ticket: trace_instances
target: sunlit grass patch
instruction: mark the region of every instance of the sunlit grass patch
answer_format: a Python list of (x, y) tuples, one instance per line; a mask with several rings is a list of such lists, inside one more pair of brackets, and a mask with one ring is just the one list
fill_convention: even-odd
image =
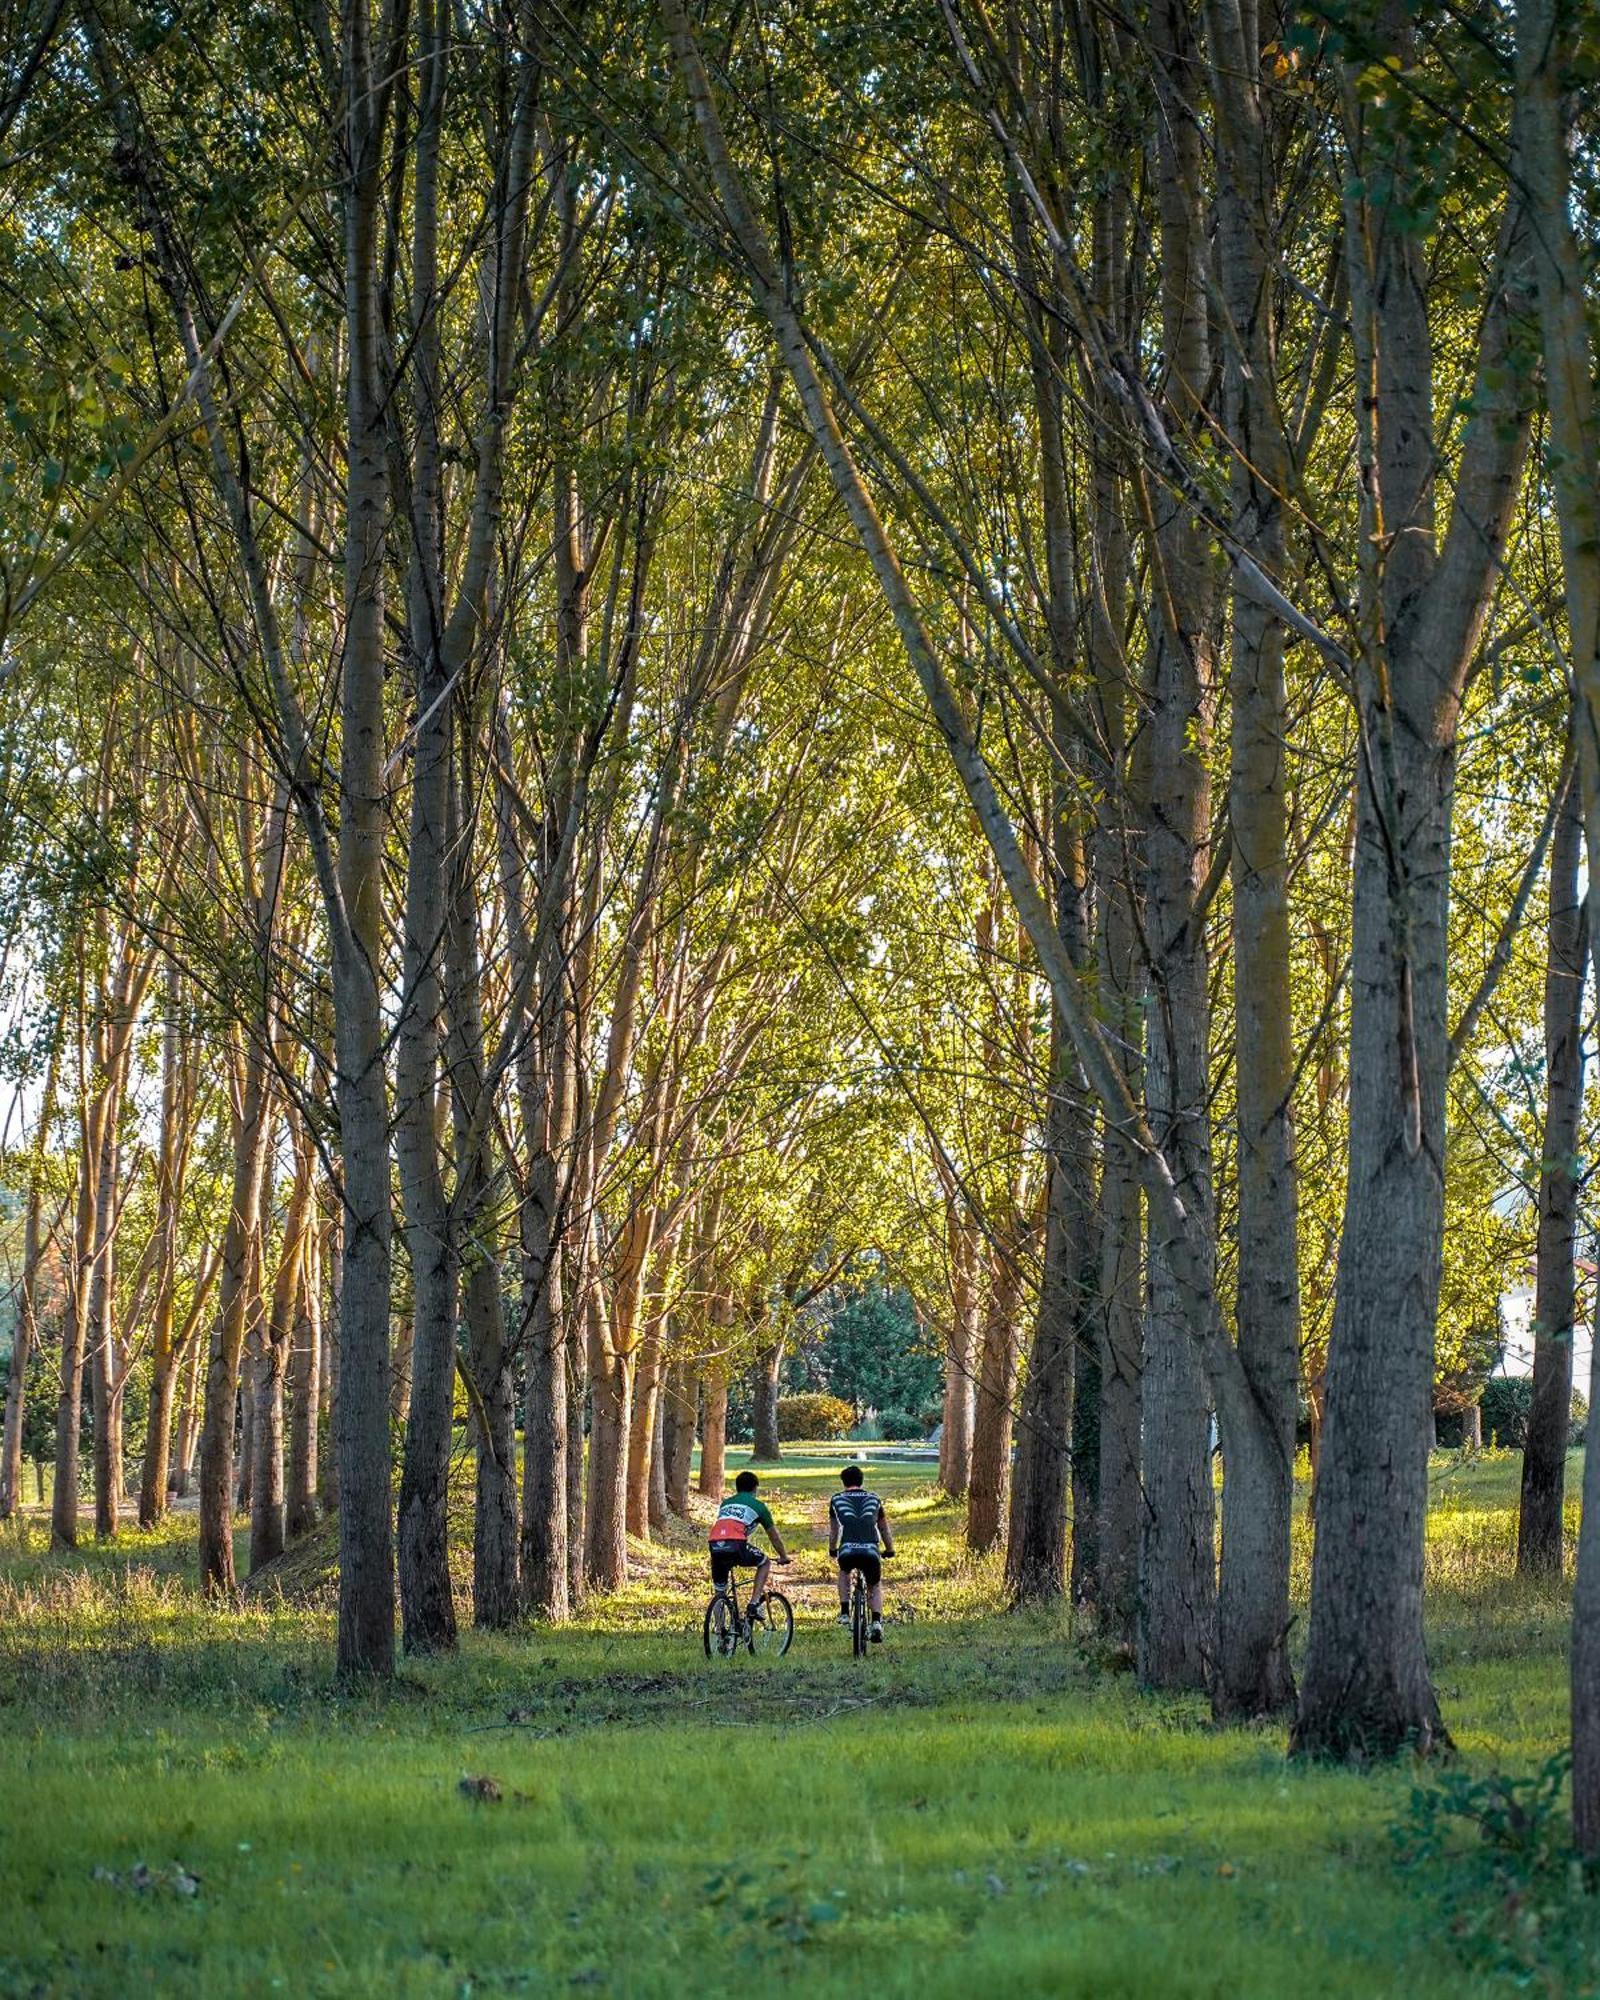
[[(886, 1570), (891, 1638), (861, 1663), (832, 1626), (823, 1511), (844, 1456), (829, 1446), (823, 1463), (763, 1467), (762, 1486), (799, 1558), (780, 1578), (797, 1602), (797, 1639), (787, 1659), (706, 1662), (700, 1648), (705, 1519), (634, 1547), (634, 1578), (618, 1597), (587, 1602), (571, 1626), (465, 1635), (455, 1657), (405, 1661), (395, 1688), (342, 1695), (331, 1686), (332, 1611), (321, 1586), (218, 1611), (196, 1596), (192, 1517), (73, 1556), (50, 1556), (36, 1524), (0, 1546), (0, 1798), (0, 1879), (25, 1921), (0, 1935), (0, 1993), (424, 1995), (590, 1991), (652, 1999), (758, 1977), (826, 1997), (871, 1987), (887, 1995), (1321, 1995), (1454, 2000), (1504, 1989), (1453, 1953), (1427, 1878), (1396, 1877), (1387, 1828), (1405, 1817), (1414, 1772), (1303, 1771), (1285, 1763), (1282, 1727), (1215, 1730), (1200, 1699), (1153, 1697), (1107, 1665), (1066, 1608), (1004, 1613), (1001, 1561), (964, 1550), (962, 1509), (935, 1493), (925, 1463), (876, 1465), (904, 1551)], [(1430, 1649), (1464, 1766), (1532, 1770), (1562, 1739), (1566, 1593), (1522, 1588), (1511, 1577), (1516, 1465), (1493, 1461), (1436, 1481), (1429, 1531)]]

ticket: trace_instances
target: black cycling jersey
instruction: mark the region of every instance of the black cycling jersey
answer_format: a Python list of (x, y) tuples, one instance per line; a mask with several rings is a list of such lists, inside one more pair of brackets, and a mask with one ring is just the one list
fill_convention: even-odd
[(838, 1524), (840, 1552), (878, 1549), (882, 1504), (878, 1496), (862, 1488), (847, 1488), (833, 1496), (830, 1505), (830, 1516)]

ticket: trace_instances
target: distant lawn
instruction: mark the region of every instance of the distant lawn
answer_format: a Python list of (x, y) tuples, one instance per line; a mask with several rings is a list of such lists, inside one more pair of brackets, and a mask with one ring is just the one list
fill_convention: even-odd
[[(361, 1698), (332, 1693), (326, 1575), (285, 1566), (286, 1599), (217, 1614), (193, 1595), (193, 1519), (66, 1560), (46, 1555), (37, 1522), (0, 1540), (0, 1993), (38, 1995), (691, 1994), (764, 1982), (808, 1994), (1180, 1996), (1463, 1996), (1518, 1990), (1450, 1937), (1449, 1870), (1397, 1871), (1388, 1828), (1406, 1814), (1415, 1772), (1302, 1771), (1284, 1763), (1281, 1730), (1213, 1731), (1199, 1702), (1146, 1696), (1057, 1616), (1001, 1614), (998, 1563), (964, 1555), (958, 1512), (933, 1492), (925, 1463), (878, 1459), (870, 1476), (894, 1509), (905, 1552), (888, 1570), (890, 1641), (861, 1667), (831, 1626), (823, 1510), (849, 1446), (789, 1447), (761, 1481), (799, 1558), (784, 1579), (800, 1610), (795, 1649), (783, 1662), (704, 1662), (697, 1635), (706, 1586), (698, 1529), (641, 1551), (636, 1581), (565, 1629), (466, 1639), (455, 1659), (409, 1663), (392, 1693)], [(1509, 1577), (1517, 1462), (1434, 1459), (1432, 1646), (1448, 1718), (1469, 1771), (1535, 1768), (1564, 1734), (1566, 1593), (1524, 1591)], [(1552, 1984), (1534, 1937), (1524, 1951), (1531, 1991), (1578, 1992), (1582, 1984)], [(498, 1800), (464, 1797), (462, 1778), (491, 1778)]]

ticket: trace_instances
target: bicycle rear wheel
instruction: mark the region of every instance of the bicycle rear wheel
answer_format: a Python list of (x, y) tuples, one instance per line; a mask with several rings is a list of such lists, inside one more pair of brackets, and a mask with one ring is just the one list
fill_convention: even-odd
[(852, 1592), (852, 1631), (853, 1653), (858, 1658), (865, 1657), (869, 1647), (869, 1625), (870, 1617), (867, 1588), (858, 1570)]
[(788, 1600), (780, 1593), (769, 1590), (761, 1603), (762, 1618), (750, 1622), (749, 1646), (753, 1654), (780, 1657), (788, 1651), (793, 1637), (793, 1612)]
[(720, 1593), (714, 1593), (706, 1608), (703, 1627), (704, 1650), (707, 1658), (732, 1657), (737, 1650), (737, 1631), (729, 1598)]

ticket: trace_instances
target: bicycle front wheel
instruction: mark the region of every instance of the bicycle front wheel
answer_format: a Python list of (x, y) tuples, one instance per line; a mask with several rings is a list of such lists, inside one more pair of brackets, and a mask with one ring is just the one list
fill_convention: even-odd
[(749, 1643), (752, 1654), (780, 1657), (788, 1651), (792, 1641), (794, 1625), (792, 1607), (781, 1593), (769, 1590), (761, 1604), (762, 1618), (751, 1621)]

